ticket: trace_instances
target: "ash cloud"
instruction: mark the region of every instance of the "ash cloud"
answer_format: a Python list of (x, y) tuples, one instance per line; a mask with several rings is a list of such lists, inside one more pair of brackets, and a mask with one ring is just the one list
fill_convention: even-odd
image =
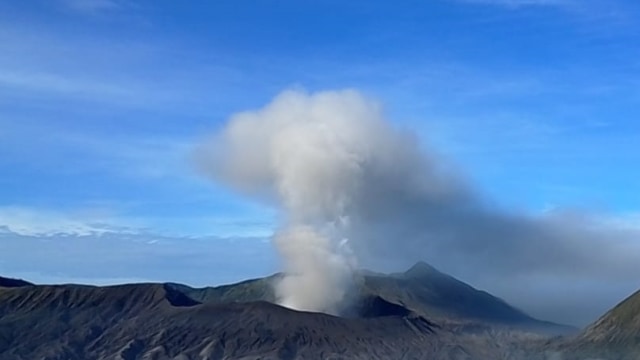
[(427, 148), (410, 132), (399, 128), (386, 119), (379, 103), (353, 90), (319, 92), (312, 94), (294, 90), (283, 92), (264, 108), (232, 115), (223, 128), (196, 150), (198, 167), (214, 181), (222, 183), (247, 196), (280, 209), (282, 221), (273, 241), (283, 259), (286, 275), (276, 290), (282, 304), (301, 310), (338, 312), (350, 283), (353, 269), (358, 266), (378, 268), (382, 265), (426, 258), (444, 269), (488, 284), (491, 280), (540, 277), (611, 279), (631, 281), (634, 274), (640, 273), (638, 231), (617, 227), (599, 218), (577, 213), (555, 212), (535, 216), (502, 210), (488, 201), (443, 159)]

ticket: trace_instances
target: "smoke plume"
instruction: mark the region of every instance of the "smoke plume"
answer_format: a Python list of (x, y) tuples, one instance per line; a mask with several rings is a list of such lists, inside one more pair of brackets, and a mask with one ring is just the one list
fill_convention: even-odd
[(447, 259), (450, 270), (459, 265), (489, 273), (534, 276), (553, 274), (585, 275), (605, 278), (640, 271), (640, 263), (629, 252), (631, 240), (637, 238), (637, 232), (616, 229), (586, 216), (566, 213), (531, 216), (506, 212), (489, 205), (465, 180), (410, 133), (398, 128), (386, 120), (379, 104), (355, 91), (345, 90), (309, 94), (299, 91), (285, 91), (262, 109), (235, 114), (222, 129), (197, 150), (199, 166), (208, 176), (258, 201), (265, 202), (281, 210), (281, 224), (272, 241), (283, 258), (285, 276), (275, 289), (281, 304), (300, 310), (338, 312), (352, 279), (352, 270), (358, 265), (376, 266), (374, 261), (400, 259)]
[(283, 211), (282, 228), (274, 235), (274, 242), (285, 262), (285, 276), (275, 290), (282, 304), (296, 309), (318, 311), (337, 312), (350, 282), (355, 261), (350, 248), (351, 241), (366, 241), (352, 238), (360, 224), (367, 223), (368, 211), (363, 211), (376, 196), (388, 197), (391, 193), (405, 189), (423, 192), (425, 197), (433, 197), (443, 201), (459, 194), (452, 180), (440, 173), (419, 150), (416, 140), (410, 135), (392, 127), (384, 119), (379, 105), (354, 91), (325, 92), (311, 95), (295, 91), (286, 91), (263, 109), (234, 115), (225, 128), (201, 150), (203, 167), (215, 180), (223, 182), (248, 195), (274, 204)]

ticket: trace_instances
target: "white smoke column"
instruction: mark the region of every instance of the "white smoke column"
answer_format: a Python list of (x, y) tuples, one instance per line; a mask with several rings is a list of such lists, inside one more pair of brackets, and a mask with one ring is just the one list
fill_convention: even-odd
[(303, 310), (322, 311), (330, 313), (338, 313), (351, 279), (352, 265), (348, 256), (336, 248), (332, 238), (319, 233), (312, 227), (301, 225), (296, 225), (285, 229), (274, 237), (277, 246), (286, 261), (285, 277), (278, 284), (276, 290), (281, 305), (292, 308)]
[[(375, 196), (376, 184), (385, 183), (412, 183), (411, 188), (420, 182), (415, 175), (424, 176), (423, 165), (415, 166), (415, 159), (421, 159), (416, 143), (413, 138), (393, 128), (385, 122), (379, 105), (354, 91), (323, 92), (310, 95), (299, 91), (285, 91), (262, 110), (240, 113), (232, 116), (224, 129), (198, 151), (200, 165), (207, 174), (245, 194), (275, 205), (284, 212), (282, 228), (275, 234), (273, 242), (284, 259), (285, 276), (275, 289), (281, 304), (299, 310), (338, 312), (350, 282), (355, 261), (348, 246), (350, 234), (357, 234), (352, 228), (352, 220), (360, 221), (365, 197)], [(395, 178), (386, 182), (386, 177)]]

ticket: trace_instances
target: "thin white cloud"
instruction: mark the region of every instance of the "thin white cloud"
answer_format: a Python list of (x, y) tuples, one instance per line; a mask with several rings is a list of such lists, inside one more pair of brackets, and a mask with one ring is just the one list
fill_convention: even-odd
[[(621, 214), (620, 216), (612, 217), (604, 219), (605, 225), (615, 226), (621, 229), (631, 231), (635, 231), (640, 233), (640, 213), (629, 213), (625, 214)], [(640, 243), (640, 238), (636, 240)]]
[(507, 7), (511, 8), (515, 8), (531, 6), (541, 6), (564, 7), (576, 5), (574, 0), (456, 0), (459, 2), (473, 4), (490, 5)]
[(27, 271), (23, 272), (9, 272), (1, 274), (2, 276), (11, 278), (27, 280), (27, 281), (41, 285), (52, 284), (50, 285), (67, 284), (86, 284), (100, 286), (116, 285), (130, 283), (144, 283), (153, 282), (153, 279), (143, 278), (121, 277), (82, 277), (80, 274), (76, 275), (65, 275), (60, 273), (56, 274), (44, 273), (36, 271)]
[[(183, 180), (193, 178), (188, 163), (189, 155), (193, 141), (188, 137), (116, 135), (106, 137), (101, 134), (62, 128), (44, 118), (25, 118), (4, 114), (0, 110), (0, 150), (9, 155), (5, 158), (0, 157), (0, 162), (8, 161), (40, 168), (47, 168), (58, 173), (74, 173), (90, 171), (97, 171), (120, 177), (142, 179), (166, 179)], [(60, 168), (59, 164), (68, 162), (70, 155), (77, 166)], [(23, 146), (26, 140), (34, 138), (41, 139), (36, 143), (32, 143), (27, 147)]]
[(503, 8), (509, 10), (540, 9), (544, 8), (561, 10), (578, 21), (582, 32), (595, 34), (607, 34), (613, 31), (621, 32), (626, 32), (630, 29), (636, 27), (637, 9), (629, 2), (620, 1), (594, 0), (451, 0), (457, 3), (484, 6), (490, 6)]
[(142, 231), (123, 224), (123, 220), (104, 214), (104, 211), (91, 210), (87, 210), (71, 213), (47, 210), (37, 210), (26, 207), (14, 206), (0, 206), (0, 228), (2, 228), (4, 233), (10, 233), (27, 236), (38, 236), (71, 235), (75, 236), (102, 235), (108, 233), (126, 233), (130, 234)]
[[(243, 238), (268, 238), (274, 233), (274, 215), (270, 209), (248, 207), (242, 215), (235, 215), (212, 213), (195, 214), (187, 216), (173, 216), (168, 218), (139, 215), (126, 216), (119, 213), (117, 209), (124, 208), (131, 204), (114, 204), (107, 206), (87, 206), (65, 211), (23, 206), (0, 206), (0, 235), (7, 234), (45, 238), (98, 236), (117, 235), (149, 236), (151, 230), (157, 236), (200, 238), (204, 236), (213, 236), (226, 239)], [(165, 204), (156, 204), (146, 203), (145, 206), (168, 206)], [(150, 243), (158, 242), (153, 239)]]
[(0, 276), (16, 277), (37, 283), (83, 283), (100, 285), (129, 282), (149, 281), (160, 282), (180, 282), (198, 286), (213, 285), (238, 281), (275, 272), (275, 260), (269, 244), (263, 242), (261, 238), (228, 239), (215, 237), (201, 238), (192, 238), (145, 233), (135, 234), (116, 232), (99, 235), (23, 235), (10, 232), (0, 232)]
[(137, 92), (129, 87), (115, 84), (111, 84), (100, 81), (96, 79), (80, 79), (53, 73), (38, 72), (12, 71), (2, 70), (0, 73), (0, 86), (7, 87), (19, 90), (25, 90), (52, 93), (76, 95), (83, 97), (90, 97), (98, 95), (105, 97), (114, 97), (124, 99), (136, 95)]
[(93, 14), (106, 11), (111, 11), (119, 9), (122, 5), (121, 2), (114, 0), (62, 0), (61, 3), (62, 6), (70, 10), (81, 13), (89, 14)]
[[(211, 64), (197, 61), (198, 56), (189, 56), (197, 50), (184, 48), (181, 44), (170, 44), (161, 39), (150, 38), (143, 41), (132, 39), (114, 38), (107, 35), (87, 35), (62, 33), (52, 29), (34, 27), (31, 23), (10, 22), (5, 24), (0, 32), (0, 51), (3, 55), (0, 59), (0, 98), (13, 104), (28, 101), (38, 104), (59, 104), (67, 101), (112, 106), (116, 108), (131, 108), (185, 114), (203, 113), (207, 109), (219, 104), (214, 94), (220, 92), (233, 93), (232, 86), (252, 78), (238, 69), (231, 58), (224, 63)], [(215, 110), (207, 110), (208, 115)]]

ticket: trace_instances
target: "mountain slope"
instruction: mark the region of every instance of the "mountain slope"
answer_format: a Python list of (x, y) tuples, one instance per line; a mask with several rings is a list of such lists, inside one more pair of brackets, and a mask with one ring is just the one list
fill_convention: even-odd
[[(346, 316), (367, 317), (386, 313), (395, 314), (405, 312), (418, 314), (444, 324), (451, 324), (459, 327), (477, 324), (519, 327), (524, 330), (555, 334), (563, 334), (575, 332), (574, 328), (538, 320), (513, 307), (502, 300), (443, 273), (423, 262), (419, 262), (404, 273), (385, 275), (362, 271), (356, 279), (357, 285), (350, 296), (352, 305), (344, 311)], [(167, 284), (171, 287), (200, 302), (207, 303), (260, 301), (274, 302), (273, 284), (282, 275), (274, 275), (266, 278), (245, 281), (235, 284), (197, 289), (177, 284)]]
[(514, 308), (502, 300), (482, 291), (476, 289), (467, 284), (441, 272), (423, 262), (419, 262), (404, 273), (387, 276), (366, 276), (363, 281), (366, 291), (379, 294), (386, 299), (406, 305), (423, 313), (441, 318), (489, 321), (495, 323), (509, 324), (530, 321), (534, 320), (523, 312)]
[(596, 343), (601, 343), (614, 344), (624, 346), (628, 344), (634, 345), (640, 348), (640, 290), (623, 301), (586, 329), (580, 337), (581, 340)]
[(100, 287), (73, 285), (51, 286), (35, 286), (0, 289), (0, 358), (36, 358), (33, 354), (46, 357), (54, 354), (66, 359), (82, 358), (81, 349), (102, 336), (105, 330), (136, 317), (143, 313), (170, 303), (162, 285), (146, 284)]
[(281, 275), (277, 274), (265, 278), (246, 280), (238, 283), (213, 287), (193, 288), (186, 285), (173, 283), (167, 283), (166, 286), (181, 292), (195, 300), (202, 303), (240, 302), (263, 301), (275, 303), (276, 299), (273, 289), (273, 284)]
[(580, 360), (588, 357), (595, 358), (621, 360), (635, 360), (640, 359), (640, 290), (620, 303), (587, 328), (576, 337), (559, 341), (556, 347), (563, 354), (565, 360)]
[[(199, 304), (168, 287), (156, 284), (137, 284), (131, 285), (100, 287), (71, 285), (57, 286), (33, 286), (21, 288), (5, 288), (0, 291), (0, 358), (4, 360), (35, 359), (171, 359), (180, 357), (184, 359), (314, 359), (318, 357), (340, 359), (374, 359), (435, 357), (445, 359), (467, 352), (446, 333), (439, 334), (437, 328), (426, 319), (413, 315), (350, 319), (315, 313), (298, 312), (265, 302), (214, 304)], [(475, 351), (486, 355), (485, 349)], [(481, 357), (464, 357), (468, 359), (481, 359)]]
[(458, 324), (464, 325), (481, 323), (487, 325), (509, 326), (531, 331), (552, 334), (567, 334), (577, 331), (572, 327), (539, 320), (532, 317), (502, 300), (484, 291), (479, 290), (449, 275), (443, 273), (423, 262), (419, 262), (404, 273), (392, 274), (391, 276), (369, 275), (364, 277), (363, 286), (364, 292), (376, 294), (391, 302), (401, 304), (421, 314), (426, 315), (441, 323)]
[[(582, 360), (586, 359), (637, 360), (640, 356), (638, 335), (640, 292), (630, 297), (577, 337), (550, 339), (504, 326), (493, 326), (493, 322), (528, 320), (526, 315), (485, 293), (484, 297), (478, 291), (424, 264), (420, 264), (404, 273), (389, 276), (381, 283), (382, 275), (367, 274), (361, 286), (370, 293), (361, 293), (356, 314), (349, 317), (338, 317), (325, 314), (293, 311), (265, 301), (239, 302), (218, 302), (219, 298), (257, 297), (268, 295), (264, 287), (273, 281), (274, 277), (243, 282), (240, 286), (198, 289), (178, 284), (133, 284), (103, 287), (77, 285), (0, 287), (0, 360), (45, 359), (49, 360), (138, 359), (248, 359), (417, 359), (462, 360), (506, 359), (521, 360)], [(458, 315), (434, 319), (421, 313), (447, 310)], [(479, 310), (464, 308), (472, 305), (467, 296), (481, 296)], [(460, 300), (448, 305), (439, 302), (444, 298)], [(194, 300), (198, 295), (208, 303)]]

